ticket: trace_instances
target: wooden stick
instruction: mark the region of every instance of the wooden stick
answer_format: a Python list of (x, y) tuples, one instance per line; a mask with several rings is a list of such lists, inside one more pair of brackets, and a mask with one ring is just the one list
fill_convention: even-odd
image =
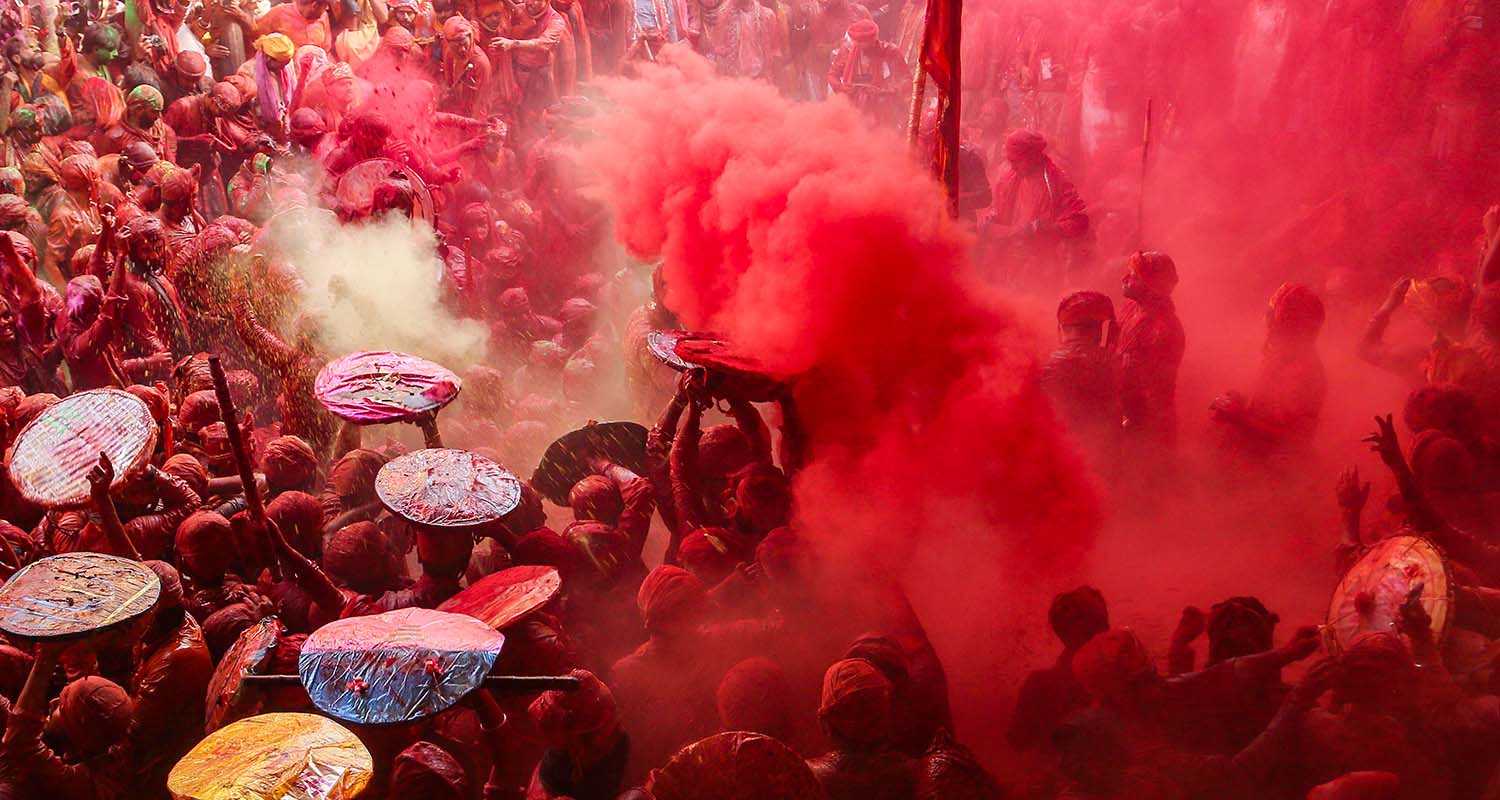
[[(581, 683), (580, 679), (572, 676), (527, 676), (489, 675), (484, 678), (482, 685), (486, 688), (523, 694), (551, 690), (573, 691), (578, 689)], [(297, 675), (275, 674), (271, 675), (245, 675), (242, 682), (249, 685), (281, 686), (299, 684), (302, 679)]]
[[(252, 463), (240, 429), (237, 414), (222, 365), (218, 355), (210, 355), (208, 361), (222, 420), (225, 425), (228, 440), (238, 468), (246, 499), (247, 510), (258, 530), (264, 533), (266, 524), (265, 510), (255, 478)], [(274, 551), (263, 541), (270, 553), (262, 553), (263, 557), (269, 556), (269, 565), (274, 578), (281, 580), (279, 562)]]

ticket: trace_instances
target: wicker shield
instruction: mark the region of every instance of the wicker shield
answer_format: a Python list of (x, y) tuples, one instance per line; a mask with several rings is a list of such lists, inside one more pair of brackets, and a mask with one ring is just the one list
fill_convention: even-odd
[(1330, 603), (1325, 630), (1325, 642), (1332, 653), (1339, 653), (1361, 634), (1373, 632), (1395, 632), (1401, 608), (1414, 589), (1421, 586), (1420, 601), (1430, 617), (1433, 634), (1440, 643), (1452, 619), (1452, 584), (1446, 559), (1440, 550), (1427, 539), (1415, 536), (1396, 536), (1381, 541), (1368, 550), (1346, 574), (1335, 590)]
[(471, 585), (438, 606), (439, 611), (468, 615), (480, 620), (499, 631), (550, 602), (561, 589), (561, 578), (556, 568), (541, 566), (518, 566), (496, 572)]
[(504, 636), (473, 617), (412, 607), (376, 615), (344, 619), (323, 626), (308, 637), (299, 656), (299, 673), (303, 684), (316, 707), (335, 718), (359, 724), (405, 723), (427, 717), (449, 708), (482, 683), (494, 665), (504, 643)]
[(314, 391), (320, 402), (336, 416), (358, 424), (383, 424), (409, 421), (419, 414), (441, 409), (458, 396), (462, 383), (455, 373), (433, 362), (415, 356), (388, 351), (361, 351), (344, 356), (325, 365), (315, 380)]
[(76, 393), (47, 408), (18, 433), (10, 460), (10, 477), (21, 495), (32, 502), (51, 509), (85, 506), (90, 500), (90, 488), (86, 475), (104, 452), (114, 467), (113, 489), (146, 465), (156, 445), (158, 429), (148, 406), (134, 395), (115, 389), (100, 389)]
[(206, 730), (211, 732), (234, 720), (255, 714), (255, 699), (261, 695), (254, 692), (243, 692), (245, 676), (255, 674), (264, 667), (284, 628), (275, 616), (264, 618), (243, 632), (218, 663), (208, 686), (207, 697)]
[(357, 163), (340, 177), (335, 191), (340, 205), (346, 208), (368, 210), (371, 206), (377, 186), (384, 181), (392, 179), (405, 182), (411, 187), (415, 218), (430, 221), (434, 218), (435, 205), (428, 186), (414, 171), (395, 161), (383, 158), (373, 158)]
[(358, 796), (369, 783), (374, 769), (370, 753), (354, 734), (337, 723), (319, 715), (300, 713), (271, 713), (243, 719), (209, 734), (179, 760), (168, 776), (167, 787), (175, 800), (349, 800)]
[(136, 561), (100, 553), (78, 552), (45, 558), (28, 565), (12, 576), (0, 589), (0, 631), (21, 638), (43, 640), (65, 639), (83, 636), (137, 619), (153, 607), (161, 593), (160, 581), (151, 569)]
[(531, 486), (556, 505), (568, 505), (568, 493), (576, 483), (594, 472), (588, 461), (593, 456), (599, 456), (639, 474), (645, 472), (645, 452), (647, 429), (642, 425), (632, 422), (592, 423), (562, 436), (549, 446), (532, 477)]
[(385, 464), (377, 474), (375, 485), (377, 496), (386, 507), (406, 520), (425, 526), (445, 528), (461, 528), (484, 524), (498, 519), (519, 506), (522, 489), (520, 479), (492, 461), (469, 451), (454, 449), (424, 449), (403, 455)]

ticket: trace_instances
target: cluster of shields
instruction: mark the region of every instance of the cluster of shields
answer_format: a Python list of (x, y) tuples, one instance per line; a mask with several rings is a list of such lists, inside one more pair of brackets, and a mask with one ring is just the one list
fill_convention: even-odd
[[(204, 738), (171, 772), (168, 788), (176, 798), (353, 798), (369, 783), (373, 768), (370, 753), (343, 723), (361, 726), (412, 723), (448, 709), (477, 689), (524, 692), (577, 688), (577, 678), (493, 675), (509, 627), (552, 602), (563, 587), (557, 569), (521, 565), (482, 578), (434, 609), (411, 608), (332, 622), (309, 635), (300, 653), (297, 675), (266, 674), (283, 624), (271, 616), (246, 629), (221, 659), (210, 682)], [(149, 407), (130, 392), (103, 389), (75, 394), (49, 407), (18, 434), (12, 454), (10, 476), (22, 496), (48, 509), (82, 508), (92, 499), (87, 473), (103, 453), (116, 467), (111, 490), (133, 479), (152, 459), (160, 432)], [(76, 641), (133, 623), (150, 613), (162, 591), (158, 577), (140, 562), (103, 553), (79, 552), (42, 559), (20, 569), (0, 589), (0, 631), (20, 641)], [(427, 530), (468, 536), (518, 507), (523, 485), (514, 472), (470, 451), (430, 446), (388, 461), (376, 478), (376, 494), (390, 512)], [(357, 425), (412, 423), (422, 426), (429, 445), (440, 442), (435, 415), (459, 395), (463, 383), (455, 373), (430, 361), (400, 352), (356, 352), (327, 364), (316, 379), (315, 395), (332, 414)], [(684, 751), (654, 776), (658, 798), (817, 797), (822, 793), (798, 756), (771, 738), (741, 733), (711, 737)], [(639, 473), (644, 470), (646, 429), (633, 422), (593, 423), (562, 436), (547, 449), (530, 484), (553, 503), (566, 504), (568, 491), (603, 459)], [(710, 368), (720, 392), (761, 400), (774, 398), (782, 386), (718, 339), (679, 331), (653, 332), (649, 346), (672, 369)], [(253, 521), (265, 525), (264, 512), (222, 368), (215, 357), (209, 363)], [(321, 714), (267, 712), (268, 687), (300, 685)], [(771, 795), (734, 788), (779, 786)]]

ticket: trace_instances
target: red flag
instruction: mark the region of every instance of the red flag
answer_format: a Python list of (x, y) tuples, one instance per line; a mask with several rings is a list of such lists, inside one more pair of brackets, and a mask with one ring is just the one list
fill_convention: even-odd
[(924, 31), (917, 68), (917, 106), (914, 110), (912, 137), (916, 139), (920, 125), (922, 82), (930, 79), (938, 102), (932, 162), (934, 174), (945, 186), (951, 208), (956, 211), (959, 192), (959, 159), (961, 104), (961, 66), (962, 0), (927, 0)]

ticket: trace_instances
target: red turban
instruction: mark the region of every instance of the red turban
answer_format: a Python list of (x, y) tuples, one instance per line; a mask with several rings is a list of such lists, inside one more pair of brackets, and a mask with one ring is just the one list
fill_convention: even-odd
[[(198, 183), (197, 176), (192, 170), (180, 168), (170, 171), (160, 183), (161, 196), (164, 202), (175, 203), (185, 202), (192, 197), (197, 190)], [(152, 216), (144, 219), (158, 219)]]
[(1348, 773), (1330, 782), (1315, 787), (1307, 794), (1307, 800), (1395, 800), (1400, 790), (1400, 777), (1395, 773), (1379, 771), (1361, 771)]
[(382, 36), (381, 45), (396, 49), (405, 52), (411, 52), (416, 46), (416, 41), (412, 33), (400, 25), (391, 25)]
[(1434, 429), (1419, 434), (1413, 441), (1410, 454), (1411, 469), (1414, 476), (1423, 489), (1441, 491), (1467, 491), (1473, 489), (1478, 465), (1473, 455), (1461, 442), (1442, 431)]
[(1008, 135), (1003, 145), (1005, 156), (1010, 161), (1026, 161), (1041, 157), (1047, 147), (1047, 143), (1045, 139), (1039, 132), (1022, 129), (1013, 131)]
[(420, 798), (424, 800), (461, 800), (469, 795), (468, 778), (461, 764), (443, 748), (430, 742), (420, 741), (404, 749), (395, 759), (391, 774), (389, 796), (395, 798)]
[(388, 589), (396, 572), (395, 557), (384, 535), (373, 522), (358, 522), (340, 529), (329, 538), (325, 549), (324, 564), (329, 573), (335, 580), (361, 594), (372, 594)]
[(860, 19), (851, 24), (847, 30), (849, 38), (858, 44), (866, 44), (876, 41), (879, 36), (879, 27), (872, 19)]
[(706, 589), (700, 580), (682, 568), (669, 565), (655, 567), (647, 576), (640, 587), (637, 596), (637, 606), (646, 629), (651, 632), (667, 630), (694, 621), (706, 601)]
[[(15, 194), (0, 195), (0, 224), (8, 228), (22, 223), (27, 220), (32, 209), (25, 199)], [(19, 240), (12, 235), (12, 240), (16, 242), (19, 250)], [(27, 258), (23, 254), (23, 259)], [(25, 239), (24, 235), (21, 239)]]
[(261, 465), (269, 484), (274, 490), (305, 485), (314, 476), (317, 466), (317, 457), (311, 446), (303, 438), (287, 435), (275, 438), (267, 444), (261, 458)]
[[(336, 462), (330, 470), (322, 499), (325, 515), (331, 517), (350, 507), (364, 504), (374, 499), (374, 479), (388, 459), (376, 450), (359, 449), (347, 453)], [(330, 501), (335, 501), (344, 507), (336, 509), (330, 508)]]
[(471, 23), (461, 15), (454, 15), (445, 21), (442, 30), (442, 35), (445, 40), (453, 40), (466, 35), (472, 36), (474, 33), (474, 29)]
[(784, 670), (775, 662), (763, 657), (753, 657), (740, 662), (726, 672), (716, 692), (716, 702), (722, 729), (727, 730), (744, 730), (775, 736), (784, 735), (790, 713), (787, 703), (791, 692)]
[(891, 683), (874, 665), (863, 659), (847, 659), (834, 663), (824, 675), (818, 717), (830, 734), (849, 741), (864, 743), (878, 743), (889, 735), (890, 723)]
[(207, 488), (210, 477), (207, 467), (195, 457), (186, 453), (178, 453), (167, 459), (161, 467), (162, 472), (184, 481), (201, 498), (207, 498)]
[(184, 49), (179, 51), (175, 60), (175, 70), (183, 77), (194, 80), (200, 79), (207, 74), (208, 63), (202, 54), (196, 51)]
[(92, 754), (102, 753), (114, 744), (124, 741), (133, 718), (133, 703), (126, 691), (117, 684), (98, 676), (88, 676), (69, 683), (60, 693), (57, 711), (58, 720), (69, 742), (83, 753)]
[(1157, 295), (1168, 296), (1178, 283), (1178, 276), (1174, 261), (1167, 254), (1157, 251), (1137, 251), (1130, 256), (1127, 262), (1127, 270), (1140, 278), (1149, 290)]
[(161, 587), (156, 606), (157, 610), (168, 610), (182, 607), (184, 591), (180, 575), (177, 569), (167, 562), (156, 560), (149, 560), (142, 563), (149, 568), (158, 576)]
[(547, 519), (541, 496), (527, 483), (522, 483), (520, 500), (517, 507), (501, 518), (500, 522), (514, 535), (520, 536), (545, 526)]
[(202, 623), (202, 631), (205, 642), (213, 658), (217, 661), (234, 643), (243, 631), (249, 628), (259, 620), (259, 611), (248, 603), (241, 602), (228, 605), (213, 612)]
[(203, 428), (220, 420), (220, 412), (216, 395), (213, 390), (199, 390), (187, 395), (179, 406), (177, 420), (178, 427), (195, 434)]
[(576, 517), (580, 519), (600, 520), (612, 523), (618, 519), (623, 510), (623, 499), (615, 483), (607, 478), (597, 475), (591, 475), (583, 479), (573, 486), (569, 494), (569, 505), (574, 511)]
[(1469, 430), (1475, 419), (1476, 409), (1473, 394), (1465, 388), (1452, 384), (1425, 384), (1410, 393), (1403, 410), (1404, 422), (1413, 433), (1420, 433), (1434, 428), (1454, 435)]
[(1321, 328), (1325, 315), (1324, 304), (1313, 290), (1305, 285), (1293, 283), (1284, 283), (1274, 293), (1269, 304), (1270, 319), (1273, 326), (1289, 332), (1310, 334), (1315, 333)]
[(137, 384), (126, 387), (125, 391), (133, 395), (144, 402), (150, 408), (153, 418), (160, 424), (165, 424), (169, 411), (169, 401), (165, 393), (153, 387)]
[(1102, 700), (1119, 697), (1129, 689), (1141, 675), (1151, 672), (1154, 668), (1145, 648), (1130, 629), (1115, 629), (1095, 636), (1075, 654), (1072, 670), (1083, 688), (1096, 699)]
[(750, 463), (753, 458), (750, 440), (738, 426), (731, 424), (712, 426), (700, 434), (698, 467), (706, 476), (721, 477), (732, 474)]
[[(322, 115), (312, 108), (304, 107), (296, 110), (292, 115), (290, 121), (292, 134), (299, 138), (311, 138), (328, 133), (328, 126)], [(394, 28), (402, 30), (398, 25)]]
[(235, 541), (229, 520), (214, 511), (197, 511), (178, 525), (175, 538), (175, 546), (178, 562), (191, 579), (201, 582), (218, 582), (235, 560)]
[(310, 558), (322, 558), (322, 535), (323, 515), (321, 507), (317, 499), (306, 493), (298, 491), (286, 491), (276, 496), (265, 508), (267, 518), (275, 524), (289, 542), (301, 553)]
[(58, 171), (58, 182), (66, 191), (86, 191), (94, 187), (99, 179), (97, 159), (88, 155), (80, 154), (67, 157), (62, 162)]
[(607, 732), (617, 725), (616, 704), (610, 689), (588, 670), (574, 669), (569, 674), (581, 681), (577, 690), (566, 691), (552, 690), (541, 693), (529, 706), (528, 713), (549, 744), (560, 748), (581, 736)]
[(708, 586), (716, 585), (731, 573), (741, 561), (737, 537), (725, 528), (700, 528), (689, 534), (681, 543), (678, 554), (681, 565)]
[(783, 579), (797, 576), (805, 565), (808, 555), (808, 547), (798, 535), (789, 528), (784, 526), (771, 530), (756, 547), (755, 559), (771, 578)]
[(1086, 290), (1072, 293), (1064, 298), (1059, 304), (1057, 311), (1058, 323), (1064, 326), (1073, 326), (1112, 321), (1115, 317), (1112, 301), (1107, 295), (1099, 292)]

